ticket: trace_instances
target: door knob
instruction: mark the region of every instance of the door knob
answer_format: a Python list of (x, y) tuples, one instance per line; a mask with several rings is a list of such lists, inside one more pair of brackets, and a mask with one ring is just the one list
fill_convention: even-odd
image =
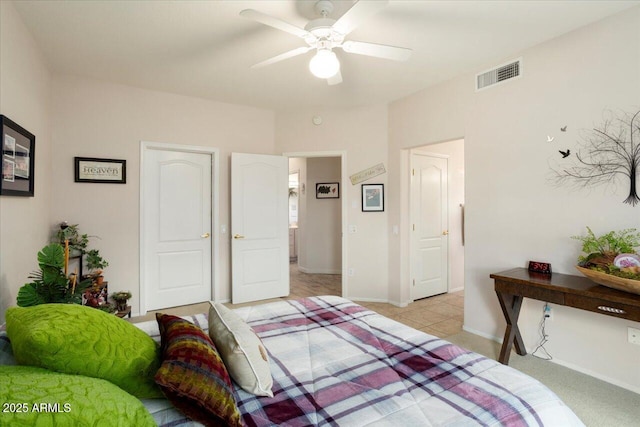
[(442, 232), (442, 235), (446, 235), (445, 236), (449, 234), (448, 230), (446, 230)]
[(235, 239), (244, 239), (245, 237), (245, 236), (238, 234), (236, 234), (232, 237)]
[(202, 234), (201, 237), (204, 238), (208, 238), (210, 237), (210, 233), (207, 232), (207, 233)]

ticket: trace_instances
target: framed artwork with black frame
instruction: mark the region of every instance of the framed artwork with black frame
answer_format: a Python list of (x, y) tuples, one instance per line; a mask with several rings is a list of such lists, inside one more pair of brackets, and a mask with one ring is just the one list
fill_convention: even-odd
[(316, 183), (316, 199), (324, 199), (339, 198), (339, 182), (334, 182), (332, 183)]
[(35, 136), (31, 133), (5, 116), (0, 114), (0, 119), (2, 155), (2, 176), (0, 180), (0, 195), (34, 197), (35, 141)]
[(98, 183), (107, 183), (126, 184), (126, 160), (97, 158), (79, 157), (75, 157), (75, 182)]
[(380, 212), (384, 211), (384, 184), (362, 184), (362, 212)]

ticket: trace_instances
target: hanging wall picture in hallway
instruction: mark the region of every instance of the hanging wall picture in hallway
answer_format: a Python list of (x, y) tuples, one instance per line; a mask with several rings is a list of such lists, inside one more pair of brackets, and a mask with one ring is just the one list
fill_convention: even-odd
[(316, 199), (339, 198), (339, 182), (334, 182), (332, 183), (316, 183)]

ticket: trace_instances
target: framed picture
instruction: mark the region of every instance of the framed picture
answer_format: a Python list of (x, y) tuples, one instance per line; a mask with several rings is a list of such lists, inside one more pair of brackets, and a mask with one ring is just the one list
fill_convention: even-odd
[(0, 195), (34, 197), (35, 136), (22, 127), (3, 115), (0, 115), (1, 140), (0, 142), (2, 149), (2, 176), (0, 180)]
[(109, 183), (126, 184), (126, 160), (107, 159), (80, 157), (75, 157), (75, 182), (100, 183)]
[(380, 212), (384, 211), (384, 184), (362, 184), (362, 212)]
[(339, 185), (338, 181), (333, 183), (316, 183), (316, 199), (322, 199), (339, 198)]

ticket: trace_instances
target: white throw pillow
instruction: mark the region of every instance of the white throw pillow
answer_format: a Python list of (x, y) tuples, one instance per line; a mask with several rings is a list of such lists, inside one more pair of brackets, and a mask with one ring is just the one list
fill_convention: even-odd
[(272, 388), (273, 382), (267, 352), (260, 339), (248, 324), (235, 313), (222, 304), (210, 302), (211, 306), (209, 310), (209, 334), (222, 358), (232, 379), (244, 390), (255, 395), (273, 397)]

